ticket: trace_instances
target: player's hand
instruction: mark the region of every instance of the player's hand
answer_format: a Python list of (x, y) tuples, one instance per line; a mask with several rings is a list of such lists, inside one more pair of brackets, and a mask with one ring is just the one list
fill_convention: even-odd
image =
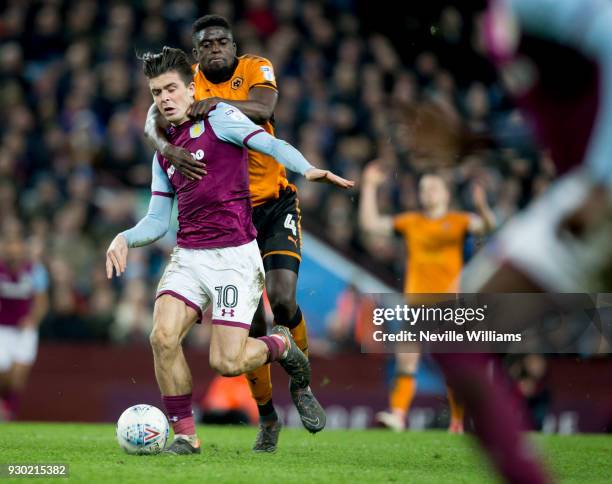
[(486, 192), (483, 186), (477, 182), (472, 185), (472, 198), (475, 208), (479, 209), (488, 205)]
[(362, 174), (362, 183), (372, 185), (377, 187), (383, 184), (387, 178), (387, 176), (382, 167), (379, 161), (372, 161), (367, 165)]
[(193, 158), (189, 152), (185, 149), (168, 143), (161, 152), (161, 155), (165, 158), (182, 174), (190, 180), (199, 180), (207, 174), (206, 168), (206, 164)]
[(112, 241), (106, 253), (106, 268), (107, 278), (111, 279), (113, 275), (113, 269), (118, 277), (125, 271), (127, 263), (128, 246), (125, 236), (119, 234)]
[(330, 171), (316, 168), (311, 168), (306, 171), (304, 175), (307, 180), (313, 182), (328, 183), (344, 189), (352, 188), (354, 186), (354, 182), (343, 178), (337, 175)]
[(203, 119), (208, 116), (208, 113), (223, 99), (216, 97), (210, 97), (193, 103), (188, 110), (187, 114), (190, 118), (198, 120)]

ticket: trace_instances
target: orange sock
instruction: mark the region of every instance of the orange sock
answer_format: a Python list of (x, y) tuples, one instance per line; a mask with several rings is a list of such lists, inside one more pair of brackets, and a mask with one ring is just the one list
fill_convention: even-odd
[(414, 376), (402, 374), (396, 376), (394, 385), (392, 390), (390, 393), (390, 409), (395, 412), (401, 413), (405, 415), (410, 407), (416, 391), (416, 380)]
[(463, 402), (458, 401), (455, 396), (451, 388), (447, 386), (447, 394), (449, 402), (451, 417), (451, 425), (455, 423), (463, 425), (464, 417), (465, 410)]
[(303, 315), (300, 322), (297, 326), (290, 330), (293, 337), (297, 345), (307, 357), (308, 355), (308, 338), (307, 334), (306, 323)]
[(246, 377), (253, 397), (258, 405), (263, 405), (269, 402), (272, 397), (272, 386), (270, 372), (270, 363), (268, 363), (246, 374)]

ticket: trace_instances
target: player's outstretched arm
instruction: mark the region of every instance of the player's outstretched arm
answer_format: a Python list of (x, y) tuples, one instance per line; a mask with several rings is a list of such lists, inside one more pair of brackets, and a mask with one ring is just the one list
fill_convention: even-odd
[(477, 215), (471, 217), (470, 222), (468, 226), (468, 230), (475, 235), (485, 235), (493, 231), (496, 227), (496, 217), (492, 210), (488, 204), (485, 189), (479, 184), (477, 183), (472, 186), (472, 196)]
[(299, 151), (285, 141), (277, 139), (255, 124), (236, 108), (225, 103), (221, 103), (216, 110), (212, 112), (209, 121), (216, 135), (224, 141), (246, 147), (255, 151), (263, 153), (273, 157), (288, 169), (305, 176), (309, 181), (327, 183), (346, 189), (354, 186), (354, 182), (343, 178), (327, 170), (322, 170), (312, 166)]
[(381, 235), (391, 235), (393, 232), (393, 218), (390, 216), (381, 215), (378, 207), (377, 194), (378, 188), (384, 183), (386, 176), (376, 160), (367, 165), (362, 175), (362, 179), (359, 206), (359, 222), (360, 226), (364, 231)]
[(190, 180), (200, 180), (206, 173), (206, 165), (201, 161), (195, 160), (186, 149), (173, 145), (168, 141), (165, 130), (169, 125), (158, 109), (154, 102), (149, 109), (145, 123), (144, 134), (150, 145), (172, 164), (180, 172)]
[(314, 167), (308, 162), (298, 150), (288, 143), (272, 136), (265, 131), (261, 131), (248, 140), (248, 147), (254, 150), (271, 156), (288, 169), (295, 172), (302, 174), (308, 181), (331, 184), (344, 189), (348, 189), (354, 187), (354, 182), (341, 177), (328, 170), (325, 170)]

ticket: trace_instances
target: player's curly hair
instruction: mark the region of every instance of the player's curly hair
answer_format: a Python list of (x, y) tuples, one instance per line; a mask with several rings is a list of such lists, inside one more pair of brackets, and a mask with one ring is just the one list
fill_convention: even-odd
[(194, 35), (202, 30), (206, 28), (213, 27), (220, 27), (225, 29), (231, 32), (231, 28), (230, 24), (226, 18), (219, 15), (210, 14), (199, 18), (192, 23), (192, 35)]
[(150, 79), (161, 75), (169, 71), (176, 71), (187, 86), (193, 81), (193, 72), (187, 55), (183, 50), (164, 46), (160, 53), (156, 53), (148, 52), (139, 57), (143, 63), (143, 70), (146, 77)]

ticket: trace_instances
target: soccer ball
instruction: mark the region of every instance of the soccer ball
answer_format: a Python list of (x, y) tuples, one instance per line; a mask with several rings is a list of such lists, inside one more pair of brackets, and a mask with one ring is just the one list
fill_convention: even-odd
[(139, 404), (126, 409), (119, 418), (116, 428), (116, 435), (120, 446), (129, 454), (157, 454), (163, 450), (169, 434), (169, 427), (167, 418), (161, 410), (153, 406), (146, 404)]

